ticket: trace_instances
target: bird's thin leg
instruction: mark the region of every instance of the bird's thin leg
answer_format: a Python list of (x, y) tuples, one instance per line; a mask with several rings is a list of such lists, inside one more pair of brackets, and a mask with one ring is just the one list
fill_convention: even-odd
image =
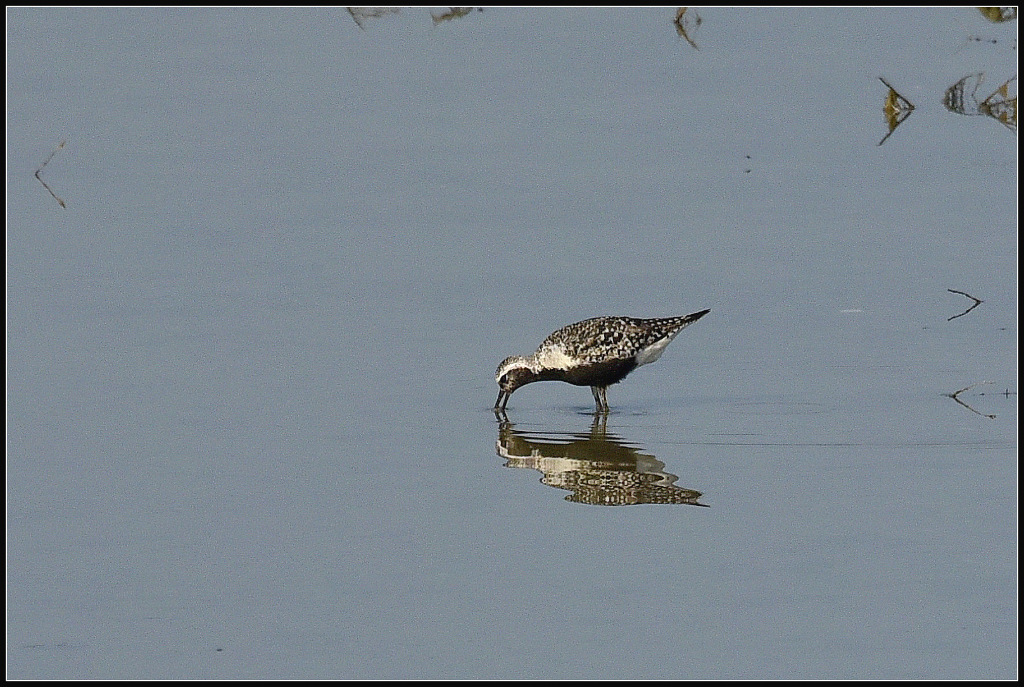
[(606, 388), (602, 387), (592, 386), (591, 388), (596, 404), (596, 410), (599, 412), (604, 412), (608, 410), (608, 406), (606, 398)]

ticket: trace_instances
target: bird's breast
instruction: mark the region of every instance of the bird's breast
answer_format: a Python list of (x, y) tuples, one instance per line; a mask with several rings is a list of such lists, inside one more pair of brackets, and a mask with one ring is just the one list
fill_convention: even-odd
[(568, 355), (561, 346), (544, 346), (537, 354), (537, 360), (542, 369), (555, 370), (568, 370), (578, 365), (579, 361), (572, 356)]
[(621, 359), (612, 359), (597, 363), (583, 364), (564, 370), (560, 372), (560, 379), (574, 385), (604, 387), (617, 383), (623, 379), (638, 366), (635, 357)]

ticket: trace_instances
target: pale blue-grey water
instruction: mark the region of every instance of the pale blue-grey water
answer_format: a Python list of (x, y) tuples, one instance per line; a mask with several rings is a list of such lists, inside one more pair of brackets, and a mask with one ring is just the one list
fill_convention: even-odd
[[(335, 9), (13, 9), (8, 14), (7, 339), (7, 675), (11, 678), (1017, 678), (1017, 21), (991, 22), (977, 9), (691, 9), (675, 29), (675, 9), (486, 9), (444, 20), (441, 8), (407, 8), (377, 17)], [(554, 328), (595, 315), (666, 316), (713, 310), (679, 336), (660, 359), (608, 390), (612, 413), (595, 417), (589, 389), (551, 382), (522, 387), (496, 419), (494, 369), (507, 354), (528, 354)], [(885, 116), (887, 85), (915, 106)]]

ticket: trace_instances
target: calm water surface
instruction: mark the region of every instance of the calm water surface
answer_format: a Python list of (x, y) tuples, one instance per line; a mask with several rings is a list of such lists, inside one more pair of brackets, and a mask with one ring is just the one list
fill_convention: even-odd
[[(674, 24), (675, 9), (539, 10), (490, 8), (455, 17), (418, 7), (378, 16), (341, 9), (91, 10), (22, 8), (8, 11), (8, 676), (16, 678), (1015, 678), (1017, 674), (1017, 140), (1004, 100), (1016, 97), (1016, 21), (991, 22), (975, 8), (902, 10), (696, 9)], [(595, 315), (664, 316), (713, 309), (679, 336), (660, 359), (609, 390), (610, 415), (594, 418), (589, 390), (551, 382), (523, 387), (496, 419), (493, 368), (509, 353), (528, 354), (554, 328)]]

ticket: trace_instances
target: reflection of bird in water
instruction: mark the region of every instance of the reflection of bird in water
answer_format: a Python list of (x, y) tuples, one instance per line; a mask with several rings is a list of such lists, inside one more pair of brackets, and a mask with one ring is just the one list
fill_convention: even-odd
[(698, 502), (701, 492), (676, 486), (677, 477), (664, 471), (665, 464), (653, 456), (644, 454), (617, 437), (607, 434), (604, 415), (596, 415), (589, 434), (569, 433), (550, 435), (535, 434), (514, 430), (512, 422), (500, 421), (497, 454), (506, 460), (506, 467), (531, 468), (542, 473), (541, 483), (570, 491), (565, 500), (596, 505), (673, 504), (707, 505)]
[(641, 319), (622, 317), (598, 317), (569, 325), (549, 335), (532, 356), (510, 356), (501, 363), (495, 373), (500, 392), (494, 408), (503, 411), (513, 391), (526, 384), (546, 380), (564, 381), (579, 386), (590, 386), (599, 412), (609, 410), (605, 392), (608, 386), (619, 382), (637, 367), (658, 360), (666, 347), (681, 330), (711, 311), (704, 310), (687, 316), (658, 319)]

